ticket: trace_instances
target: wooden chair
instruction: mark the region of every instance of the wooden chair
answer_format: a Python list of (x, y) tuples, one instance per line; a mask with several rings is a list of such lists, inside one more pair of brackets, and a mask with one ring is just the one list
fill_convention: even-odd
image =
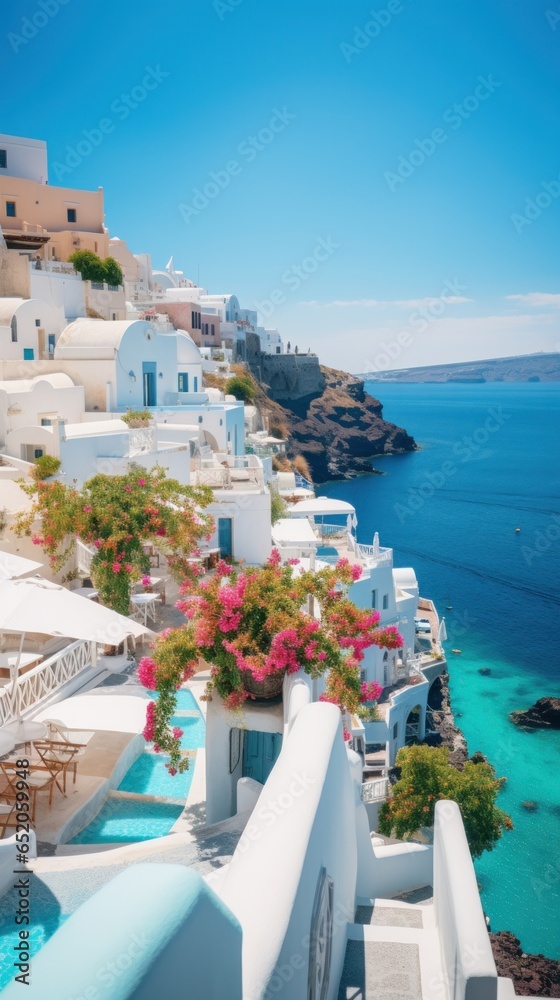
[[(30, 803), (30, 822), (35, 822), (37, 794), (42, 791), (49, 791), (49, 808), (51, 808), (54, 788), (56, 781), (56, 776), (48, 769), (42, 765), (33, 764), (27, 769), (29, 773), (25, 780), (27, 785)], [(0, 797), (5, 799), (9, 802), (16, 802), (19, 791), (17, 784), (20, 778), (17, 772), (21, 770), (14, 761), (10, 762), (0, 761), (0, 771), (7, 783), (0, 792)]]
[(12, 828), (16, 829), (18, 824), (17, 816), (18, 810), (18, 804), (15, 802), (9, 802), (5, 804), (0, 803), (0, 839), (3, 839), (8, 829)]
[[(34, 741), (34, 746), (42, 764), (52, 773), (55, 778), (57, 786), (64, 796), (66, 793), (66, 779), (68, 770), (73, 769), (73, 784), (76, 783), (78, 758), (85, 751), (66, 742), (47, 740)], [(63, 783), (62, 788), (57, 777), (62, 773)]]

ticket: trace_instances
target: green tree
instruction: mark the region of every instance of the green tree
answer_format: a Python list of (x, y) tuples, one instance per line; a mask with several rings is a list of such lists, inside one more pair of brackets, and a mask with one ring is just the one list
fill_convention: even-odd
[(274, 525), (277, 521), (286, 516), (287, 506), (285, 501), (275, 489), (271, 489), (271, 523)]
[(104, 261), (96, 254), (92, 251), (88, 250), (77, 250), (67, 258), (68, 260), (81, 275), (82, 279), (99, 282), (106, 281), (106, 271)]
[(109, 256), (104, 259), (103, 263), (105, 270), (105, 280), (110, 285), (123, 285), (123, 272), (118, 262), (113, 257)]
[(235, 396), (236, 399), (246, 402), (251, 402), (255, 396), (255, 389), (252, 381), (248, 376), (236, 375), (227, 381), (226, 388), (226, 393)]
[(445, 747), (436, 748), (420, 745), (400, 749), (395, 762), (400, 770), (400, 778), (392, 789), (390, 797), (381, 808), (379, 816), (379, 832), (386, 836), (395, 836), (401, 839), (411, 836), (420, 828), (433, 826), (435, 806), (438, 800), (445, 799), (455, 801), (459, 805), (471, 854), (476, 858), (486, 850), (491, 850), (502, 835), (502, 830), (514, 828), (510, 817), (496, 806), (497, 795), (505, 779), (497, 779), (493, 767), (486, 762), (467, 761), (461, 772), (448, 763), (449, 750)]

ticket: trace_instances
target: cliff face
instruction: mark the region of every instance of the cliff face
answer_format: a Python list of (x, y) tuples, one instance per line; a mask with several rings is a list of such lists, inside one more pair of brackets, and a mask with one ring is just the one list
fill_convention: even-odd
[(381, 402), (365, 393), (363, 381), (349, 374), (317, 364), (316, 388), (314, 394), (310, 393), (310, 382), (308, 374), (300, 387), (296, 381), (287, 382), (285, 367), (282, 371), (282, 381), (278, 378), (268, 385), (268, 394), (274, 401), (271, 407), (262, 399), (256, 403), (263, 411), (268, 409), (270, 421), (283, 421), (289, 432), (287, 452), (289, 458), (301, 453), (308, 461), (315, 482), (324, 482), (332, 479), (351, 478), (359, 474), (373, 472), (371, 460), (375, 456), (411, 451), (416, 449), (415, 441), (405, 430), (383, 419)]

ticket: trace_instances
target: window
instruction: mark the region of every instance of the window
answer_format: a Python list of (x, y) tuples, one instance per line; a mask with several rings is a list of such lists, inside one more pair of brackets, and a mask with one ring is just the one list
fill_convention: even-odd
[(16, 218), (16, 203), (13, 201), (6, 201), (6, 216), (12, 218)]
[(398, 733), (398, 723), (395, 723), (394, 727), (393, 725), (393, 739), (397, 739)]
[(117, 318), (116, 312), (115, 314), (113, 311), (112, 315), (112, 319), (114, 322)]
[(34, 360), (34, 349), (28, 348), (24, 348), (23, 353), (23, 360)]
[(11, 342), (17, 342), (18, 338), (17, 329), (17, 319), (14, 315), (11, 320)]
[(36, 319), (35, 321), (35, 325), (36, 327), (40, 327), (41, 326), (41, 322), (40, 319)]
[(178, 373), (178, 392), (188, 392), (188, 373)]
[(211, 324), (211, 336), (214, 336), (215, 334), (215, 325), (213, 324)]
[(77, 216), (76, 209), (72, 208), (68, 208), (67, 211), (67, 221), (70, 223), (76, 223), (77, 219)]
[(383, 595), (383, 605), (382, 603), (383, 610), (387, 610), (389, 606), (389, 596), (390, 595), (387, 594)]
[(194, 385), (193, 390), (195, 393), (198, 392), (198, 378), (199, 377), (195, 376), (193, 378)]
[(35, 449), (34, 452), (34, 458), (37, 459), (43, 456), (43, 450), (41, 449)]
[(191, 312), (191, 325), (194, 330), (195, 327), (195, 313), (193, 309)]
[(5, 169), (7, 168), (7, 151), (4, 149), (0, 149), (0, 168)]
[(41, 426), (52, 426), (52, 420), (49, 418), (41, 418)]
[(377, 604), (377, 590), (372, 590), (372, 594), (371, 607), (376, 610)]
[(49, 334), (48, 337), (48, 351), (49, 355), (54, 355), (55, 345), (55, 335), (53, 334)]

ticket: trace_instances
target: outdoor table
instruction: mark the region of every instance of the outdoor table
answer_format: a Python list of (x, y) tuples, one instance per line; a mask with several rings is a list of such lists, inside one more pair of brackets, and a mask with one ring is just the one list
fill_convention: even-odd
[(202, 559), (209, 568), (216, 563), (220, 555), (220, 547), (212, 547), (210, 548), (205, 548), (200, 550), (200, 554)]
[(18, 673), (24, 673), (30, 670), (40, 662), (43, 658), (42, 654), (21, 651), (21, 656), (16, 649), (10, 651), (5, 651), (0, 653), (0, 679), (11, 679), (11, 672), (18, 664)]
[[(160, 595), (163, 606), (166, 602), (166, 587), (167, 577), (151, 577), (150, 590), (143, 589), (138, 593), (150, 593), (152, 590)], [(140, 582), (136, 586), (143, 586)]]
[(143, 614), (143, 624), (147, 627), (147, 620), (149, 616), (155, 623), (155, 607), (157, 602), (161, 602), (161, 595), (156, 593), (142, 593), (131, 595), (131, 602), (141, 610)]
[(72, 589), (72, 593), (86, 598), (94, 601), (98, 601), (99, 591), (94, 588), (88, 587), (81, 587), (73, 590)]

